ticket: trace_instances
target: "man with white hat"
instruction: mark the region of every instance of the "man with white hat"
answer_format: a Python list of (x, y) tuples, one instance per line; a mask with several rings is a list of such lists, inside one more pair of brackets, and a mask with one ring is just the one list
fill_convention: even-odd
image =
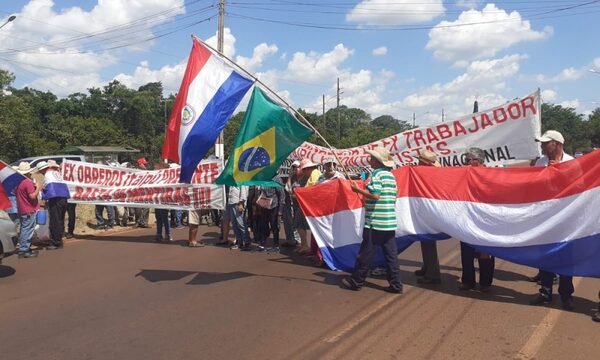
[(329, 157), (323, 162), (324, 166), (324, 170), (323, 174), (318, 178), (318, 184), (330, 181), (336, 179), (342, 179), (344, 178), (343, 174), (338, 171), (337, 170), (338, 163), (335, 157)]
[(395, 232), (397, 225), (395, 210), (397, 191), (396, 179), (390, 170), (395, 165), (388, 150), (384, 148), (379, 147), (372, 150), (366, 150), (370, 155), (370, 165), (374, 170), (365, 189), (361, 189), (353, 180), (351, 184), (352, 190), (365, 197), (365, 221), (360, 249), (351, 277), (342, 279), (342, 286), (348, 289), (356, 291), (360, 290), (364, 284), (369, 272), (369, 267), (376, 252), (376, 247), (380, 246), (383, 250), (389, 286), (385, 291), (398, 294), (402, 293), (402, 284), (400, 280), (397, 245), (395, 239)]
[(26, 179), (20, 182), (15, 191), (20, 224), (18, 258), (32, 258), (37, 257), (38, 253), (31, 250), (31, 244), (34, 233), (36, 222), (36, 214), (39, 208), (38, 197), (42, 187), (41, 183), (35, 184), (31, 179), (31, 172), (36, 168), (32, 168), (28, 162), (21, 162), (17, 169), (19, 173), (26, 176)]
[[(535, 139), (536, 142), (540, 142), (543, 156), (536, 161), (535, 166), (552, 166), (562, 162), (568, 161), (574, 158), (563, 151), (564, 142), (564, 138), (562, 134), (555, 130), (548, 130), (540, 137)], [(539, 292), (530, 302), (531, 305), (539, 305), (552, 302), (553, 283), (555, 274), (542, 270), (541, 269), (538, 275), (541, 285)], [(572, 310), (575, 308), (572, 296), (574, 289), (572, 276), (559, 275), (559, 286), (558, 291), (561, 297), (563, 310)]]
[(42, 162), (38, 164), (37, 168), (44, 176), (44, 182), (42, 194), (42, 199), (46, 202), (46, 206), (49, 216), (49, 224), (51, 245), (46, 248), (49, 250), (55, 250), (63, 247), (62, 239), (64, 231), (64, 220), (67, 208), (67, 200), (70, 196), (68, 188), (64, 182), (60, 173), (58, 164), (53, 159), (46, 162)]

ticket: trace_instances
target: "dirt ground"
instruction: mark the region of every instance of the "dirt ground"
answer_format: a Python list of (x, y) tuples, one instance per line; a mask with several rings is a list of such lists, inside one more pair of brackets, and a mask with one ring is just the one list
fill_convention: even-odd
[[(96, 222), (95, 217), (95, 205), (77, 204), (76, 211), (76, 223), (74, 233), (77, 235), (87, 235), (101, 233), (106, 233), (111, 231), (115, 231), (121, 228), (117, 226), (111, 230), (95, 229)], [(149, 221), (148, 225), (154, 226), (155, 220), (154, 209), (150, 209)], [(68, 214), (65, 219), (65, 222), (68, 222)], [(129, 225), (133, 225), (133, 222), (129, 222), (128, 226)], [(104, 216), (106, 219), (106, 212), (104, 212)]]

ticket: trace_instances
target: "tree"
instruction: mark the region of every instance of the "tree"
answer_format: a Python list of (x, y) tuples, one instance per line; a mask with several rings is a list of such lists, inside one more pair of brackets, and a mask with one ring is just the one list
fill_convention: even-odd
[(564, 150), (568, 153), (573, 154), (577, 151), (585, 150), (591, 148), (591, 142), (588, 131), (589, 123), (584, 121), (582, 115), (576, 113), (573, 108), (565, 108), (559, 105), (546, 104), (542, 104), (541, 120), (542, 122), (542, 132), (549, 130), (556, 130), (562, 133), (565, 140)]

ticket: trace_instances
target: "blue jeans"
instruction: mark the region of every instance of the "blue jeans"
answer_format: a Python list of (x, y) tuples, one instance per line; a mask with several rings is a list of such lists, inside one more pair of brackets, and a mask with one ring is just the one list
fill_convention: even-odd
[(155, 209), (155, 214), (157, 225), (157, 236), (163, 237), (162, 236), (162, 230), (164, 226), (165, 232), (165, 238), (169, 238), (170, 236), (169, 210), (163, 209)]
[[(101, 205), (96, 205), (95, 208), (95, 213), (97, 224), (97, 226), (101, 226), (105, 225), (110, 226), (114, 226), (115, 222), (115, 207), (111, 206)], [(106, 222), (103, 217), (103, 213), (105, 208), (106, 208), (108, 219)]]
[[(226, 206), (226, 211), (228, 212), (231, 223), (232, 228), (233, 228), (237, 243), (239, 247), (250, 245), (250, 238), (245, 214), (243, 211), (241, 212), (238, 211), (238, 205), (236, 204), (232, 205), (228, 204)], [(226, 219), (222, 221), (227, 221)]]
[(35, 229), (36, 221), (36, 213), (25, 215), (19, 215), (20, 222), (19, 243), (19, 252), (25, 252), (30, 251), (30, 248)]
[(176, 227), (180, 227), (182, 224), (182, 217), (183, 211), (181, 210), (171, 210), (170, 212), (171, 216), (171, 220), (172, 224)]

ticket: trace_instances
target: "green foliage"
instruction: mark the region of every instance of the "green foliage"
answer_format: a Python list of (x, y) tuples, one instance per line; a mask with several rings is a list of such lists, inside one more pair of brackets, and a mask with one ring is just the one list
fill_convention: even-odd
[[(141, 149), (141, 155), (153, 162), (160, 161), (165, 132), (166, 121), (170, 116), (175, 99), (173, 95), (163, 98), (163, 88), (160, 82), (149, 83), (136, 89), (130, 89), (114, 80), (102, 88), (91, 88), (85, 93), (75, 93), (61, 99), (49, 92), (42, 92), (31, 88), (15, 89), (10, 86), (16, 77), (8, 71), (0, 70), (0, 159), (11, 162), (23, 157), (59, 153), (67, 146), (125, 146)], [(325, 114), (309, 113), (301, 109), (297, 111), (335, 148), (345, 148), (366, 144), (412, 128), (410, 124), (388, 115), (380, 116), (372, 120), (369, 114), (360, 109), (342, 106), (337, 109), (330, 109)], [(550, 104), (542, 104), (542, 130), (555, 129), (562, 132), (566, 140), (565, 150), (572, 154), (576, 151), (587, 151), (600, 145), (600, 108), (596, 109), (587, 119), (572, 109)], [(224, 131), (225, 153), (229, 153), (238, 133), (245, 113), (241, 112), (232, 117)], [(314, 134), (308, 141), (325, 147), (326, 143)]]
[(541, 121), (542, 119), (542, 132), (549, 130), (556, 130), (562, 133), (565, 139), (564, 150), (571, 155), (578, 151), (589, 151), (591, 148), (590, 125), (590, 121), (584, 121), (583, 115), (577, 114), (573, 108), (565, 108), (559, 105), (546, 104), (542, 104)]

